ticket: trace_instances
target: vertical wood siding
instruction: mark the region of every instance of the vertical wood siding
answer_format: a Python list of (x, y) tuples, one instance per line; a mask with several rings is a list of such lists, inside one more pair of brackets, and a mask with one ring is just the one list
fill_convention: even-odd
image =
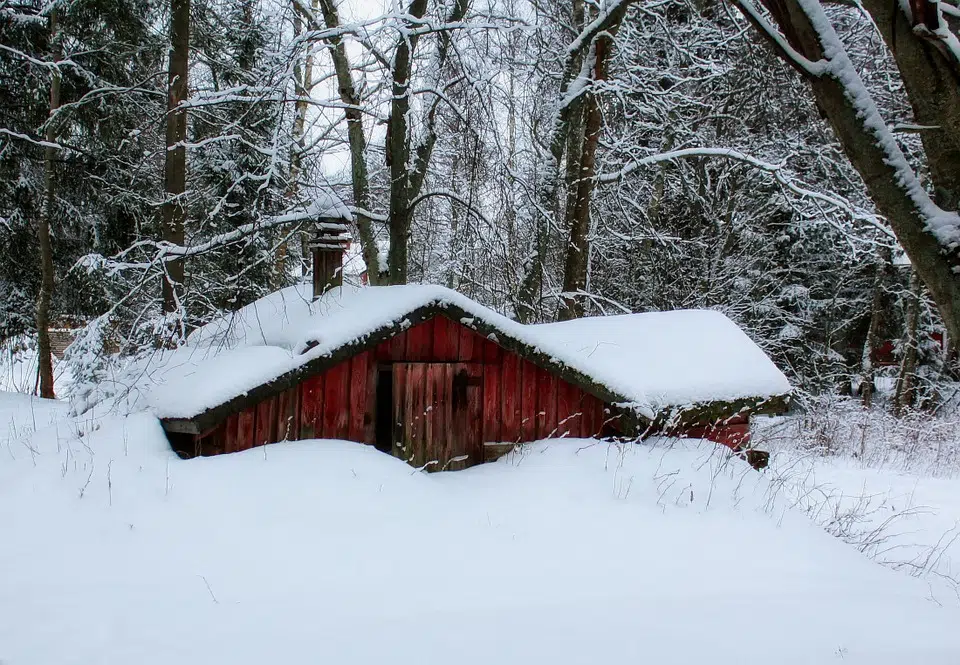
[[(198, 452), (205, 455), (240, 451), (271, 442), (323, 438), (345, 439), (371, 444), (375, 443), (378, 367), (389, 364), (393, 369), (394, 454), (419, 467), (435, 459), (448, 469), (462, 468), (483, 460), (483, 443), (519, 443), (554, 437), (585, 437), (613, 433), (602, 401), (491, 341), (464, 325), (441, 315), (412, 327), (370, 349), (332, 367), (271, 398), (227, 418), (219, 427), (198, 437)], [(454, 379), (460, 371), (467, 375), (466, 402), (453, 394)], [(449, 461), (467, 455), (466, 462)]]

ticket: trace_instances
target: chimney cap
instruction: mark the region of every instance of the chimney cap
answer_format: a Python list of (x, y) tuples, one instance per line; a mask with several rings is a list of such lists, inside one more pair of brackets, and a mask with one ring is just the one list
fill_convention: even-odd
[(316, 249), (339, 250), (344, 251), (349, 248), (352, 238), (347, 224), (341, 221), (321, 220), (314, 225), (316, 231), (312, 240), (308, 242), (308, 247), (312, 249)]

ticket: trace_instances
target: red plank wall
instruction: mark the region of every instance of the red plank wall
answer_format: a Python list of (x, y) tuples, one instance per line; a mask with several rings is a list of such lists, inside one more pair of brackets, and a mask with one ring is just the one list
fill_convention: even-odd
[(615, 423), (610, 422), (602, 401), (506, 350), (467, 327), (441, 315), (412, 327), (375, 347), (303, 381), (299, 385), (230, 417), (218, 427), (200, 436), (200, 454), (207, 455), (240, 451), (275, 441), (317, 438), (338, 438), (373, 444), (375, 440), (376, 377), (378, 365), (396, 362), (477, 363), (482, 365), (482, 411), (480, 418), (484, 442), (524, 442), (553, 437), (586, 437), (615, 432)]

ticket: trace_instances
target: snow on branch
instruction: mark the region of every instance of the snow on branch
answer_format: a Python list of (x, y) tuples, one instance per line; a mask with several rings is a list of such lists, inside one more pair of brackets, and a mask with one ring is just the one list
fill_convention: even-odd
[(619, 22), (627, 8), (638, 0), (613, 0), (605, 5), (591, 23), (584, 27), (581, 33), (567, 46), (567, 59), (574, 59), (585, 48), (590, 44), (597, 35), (608, 30), (612, 25)]
[(772, 44), (789, 63), (799, 70), (802, 75), (813, 77), (820, 77), (825, 73), (828, 63), (823, 60), (812, 61), (804, 56), (791, 46), (781, 33), (761, 14), (756, 6), (749, 0), (730, 0), (741, 12)]
[(57, 149), (64, 149), (64, 146), (58, 143), (34, 138), (28, 135), (0, 127), (0, 135), (4, 135), (13, 138), (25, 141), (41, 147)]
[(887, 166), (893, 169), (898, 184), (910, 200), (916, 213), (929, 231), (945, 249), (953, 251), (960, 247), (960, 216), (955, 212), (945, 211), (935, 204), (923, 187), (899, 146), (891, 130), (882, 117), (872, 97), (855, 68), (819, 0), (796, 0), (816, 33), (828, 65), (823, 74), (833, 79), (841, 86), (848, 101), (856, 111), (865, 131), (873, 137), (875, 143), (884, 154)]
[[(240, 226), (231, 231), (219, 234), (201, 243), (193, 245), (179, 245), (165, 241), (147, 240), (138, 241), (113, 257), (109, 258), (97, 255), (89, 255), (78, 261), (78, 266), (90, 269), (104, 269), (111, 273), (133, 269), (142, 270), (171, 261), (197, 256), (229, 246), (257, 233), (274, 228), (317, 220), (321, 218), (334, 218), (350, 222), (354, 219), (348, 208), (334, 195), (330, 194), (326, 197), (321, 197), (306, 209), (278, 215)], [(154, 251), (146, 262), (132, 262), (127, 260), (133, 253), (145, 249)]]
[[(935, 204), (923, 187), (899, 146), (891, 129), (883, 119), (871, 95), (849, 57), (845, 48), (819, 0), (796, 0), (797, 4), (808, 20), (823, 53), (823, 58), (815, 62), (804, 57), (791, 46), (780, 32), (769, 23), (749, 0), (730, 0), (752, 24), (757, 27), (783, 58), (809, 79), (829, 78), (839, 84), (849, 104), (855, 111), (865, 133), (870, 136), (884, 155), (884, 163), (893, 170), (895, 179), (909, 200), (915, 213), (941, 246), (952, 252), (960, 246), (960, 216), (955, 212), (945, 211)], [(952, 35), (944, 40), (950, 50), (956, 42), (960, 54), (960, 44)], [(776, 174), (779, 181), (782, 176), (779, 171), (765, 168), (759, 162), (755, 166)], [(902, 7), (903, 0), (897, 0)]]
[(875, 215), (859, 210), (843, 198), (835, 195), (831, 195), (816, 191), (798, 183), (785, 173), (785, 165), (768, 162), (736, 150), (725, 148), (686, 148), (651, 155), (631, 162), (617, 171), (599, 175), (596, 180), (601, 184), (616, 182), (640, 168), (655, 164), (679, 159), (705, 157), (718, 157), (741, 162), (772, 175), (779, 184), (800, 197), (815, 200), (841, 210), (853, 219), (871, 224), (888, 236), (892, 236), (891, 232)]

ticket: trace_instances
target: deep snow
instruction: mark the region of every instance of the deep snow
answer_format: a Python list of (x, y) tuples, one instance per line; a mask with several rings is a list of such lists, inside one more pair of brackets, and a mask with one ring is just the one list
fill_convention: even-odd
[[(952, 664), (960, 662), (959, 608), (931, 602), (928, 584), (879, 566), (787, 506), (776, 485), (711, 444), (671, 441), (623, 447), (579, 440), (534, 445), (523, 454), (464, 471), (427, 475), (359, 443), (325, 441), (278, 444), (237, 454), (182, 462), (169, 451), (156, 419), (144, 413), (94, 424), (62, 419), (31, 436), (0, 441), (0, 661), (11, 664), (172, 663), (562, 663), (631, 662), (736, 664), (773, 663)], [(29, 418), (28, 404), (18, 411), (6, 397), (7, 413)]]

